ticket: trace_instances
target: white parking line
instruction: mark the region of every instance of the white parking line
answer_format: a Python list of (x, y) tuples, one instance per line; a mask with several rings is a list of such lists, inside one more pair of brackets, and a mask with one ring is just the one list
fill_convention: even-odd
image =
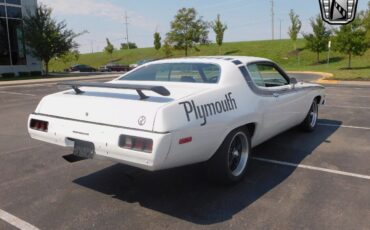
[(57, 84), (57, 82), (53, 82), (55, 83), (49, 83), (39, 84), (35, 83), (35, 84), (17, 85), (1, 86), (0, 85), (0, 89), (4, 89), (21, 88), (30, 88), (42, 86), (43, 87), (51, 87)]
[(317, 171), (325, 172), (334, 174), (348, 176), (353, 177), (370, 180), (370, 176), (366, 175), (351, 173), (343, 171), (329, 169), (318, 167), (301, 164), (295, 164), (293, 163), (280, 161), (262, 158), (254, 157), (252, 159), (263, 162), (271, 163), (276, 164), (293, 167), (308, 169), (312, 170)]
[[(9, 154), (13, 154), (24, 151), (30, 150), (41, 147), (44, 145), (40, 144), (39, 145), (28, 147), (21, 148), (13, 150), (6, 152), (0, 152), (0, 156), (6, 155)], [(2, 136), (1, 134), (0, 137)]]
[(0, 219), (1, 219), (6, 222), (10, 224), (19, 229), (24, 230), (38, 230), (40, 229), (26, 222), (11, 214), (5, 211), (0, 209)]
[(355, 126), (339, 125), (334, 124), (322, 123), (317, 123), (318, 125), (323, 126), (337, 127), (348, 128), (357, 129), (370, 130), (370, 127), (363, 127)]
[(26, 96), (33, 96), (34, 97), (38, 95), (30, 94), (20, 93), (5, 91), (0, 91), (0, 93), (7, 94), (17, 95)]
[(348, 106), (342, 105), (344, 106), (338, 105), (326, 105), (322, 106), (322, 108), (329, 107), (341, 108), (345, 108), (360, 109), (370, 109), (370, 107), (353, 106)]

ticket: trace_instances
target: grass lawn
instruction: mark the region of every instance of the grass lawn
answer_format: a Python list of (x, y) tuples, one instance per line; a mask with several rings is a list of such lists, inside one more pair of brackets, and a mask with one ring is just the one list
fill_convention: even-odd
[[(290, 40), (277, 40), (273, 41), (262, 41), (240, 42), (225, 43), (222, 47), (222, 51), (220, 54), (218, 47), (214, 44), (199, 47), (200, 51), (192, 50), (188, 56), (229, 55), (254, 56), (269, 58), (278, 63), (287, 70), (296, 71), (314, 71), (329, 72), (334, 74), (333, 79), (342, 80), (370, 80), (370, 50), (363, 56), (359, 57), (355, 56), (352, 60), (352, 70), (345, 69), (348, 64), (348, 57), (344, 55), (335, 52), (331, 52), (331, 62), (328, 66), (326, 62), (327, 58), (327, 52), (321, 54), (321, 64), (316, 64), (316, 54), (306, 50), (300, 52), (299, 57), (292, 51), (293, 45)], [(82, 54), (79, 59), (78, 63), (83, 64), (87, 64), (97, 68), (111, 61), (115, 61), (122, 64), (131, 64), (143, 59), (153, 59), (164, 58), (163, 51), (157, 51), (153, 48), (141, 48), (133, 50), (119, 50), (114, 52), (112, 56), (102, 52), (90, 54)], [(65, 64), (57, 60), (53, 60), (50, 65), (51, 71), (61, 71), (67, 67)], [(184, 51), (173, 51), (173, 57), (180, 57), (184, 55)], [(304, 48), (306, 42), (302, 39), (297, 41), (298, 48)]]

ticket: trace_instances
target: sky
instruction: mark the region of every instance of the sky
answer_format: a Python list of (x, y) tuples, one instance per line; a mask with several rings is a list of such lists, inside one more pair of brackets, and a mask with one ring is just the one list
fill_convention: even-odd
[[(77, 33), (89, 31), (75, 40), (80, 44), (79, 51), (83, 53), (102, 51), (106, 43), (106, 37), (118, 48), (120, 43), (125, 41), (126, 33), (124, 16), (127, 11), (128, 21), (129, 41), (134, 42), (140, 47), (153, 47), (153, 34), (156, 30), (161, 33), (162, 39), (170, 29), (170, 23), (178, 10), (183, 7), (194, 7), (200, 16), (207, 21), (212, 21), (220, 14), (221, 20), (227, 24), (228, 29), (225, 33), (224, 42), (260, 40), (267, 40), (272, 38), (271, 19), (271, 0), (76, 0), (37, 0), (53, 9), (53, 16), (59, 21), (64, 20), (70, 29)], [(288, 14), (292, 8), (300, 17), (303, 25), (301, 32), (311, 32), (309, 19), (320, 13), (319, 0), (274, 0), (275, 10), (275, 38), (280, 39), (280, 21), (281, 23), (281, 38), (288, 38), (287, 31), (290, 23)], [(368, 0), (359, 0), (358, 10), (366, 10)], [(215, 41), (215, 36), (211, 29), (209, 37), (211, 41)]]

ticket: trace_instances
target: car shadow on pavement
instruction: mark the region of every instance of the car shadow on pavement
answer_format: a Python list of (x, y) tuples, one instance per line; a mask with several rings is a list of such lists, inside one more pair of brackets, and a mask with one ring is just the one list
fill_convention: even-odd
[[(202, 165), (195, 165), (156, 172), (148, 172), (120, 164), (116, 164), (102, 170), (74, 180), (76, 184), (111, 196), (124, 202), (139, 204), (143, 207), (197, 224), (206, 225), (214, 224), (228, 220), (238, 213), (242, 211), (280, 184), (295, 171), (296, 167), (283, 166), (252, 160), (245, 179), (239, 184), (227, 187), (210, 184), (205, 177)], [(308, 156), (320, 145), (330, 141), (330, 136), (339, 128), (335, 126), (318, 126), (316, 131), (312, 133), (304, 133), (297, 129), (290, 130), (255, 148), (254, 152), (255, 156), (271, 159), (288, 161), (294, 163), (299, 163)], [(330, 121), (334, 124), (342, 124), (337, 121)]]

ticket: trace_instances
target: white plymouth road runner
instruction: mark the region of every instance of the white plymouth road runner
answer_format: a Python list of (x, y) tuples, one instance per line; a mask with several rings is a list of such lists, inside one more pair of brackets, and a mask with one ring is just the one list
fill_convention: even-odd
[(252, 148), (282, 132), (298, 125), (304, 130), (311, 131), (315, 129), (318, 116), (318, 107), (325, 102), (324, 87), (315, 84), (298, 83), (296, 79), (290, 77), (275, 63), (267, 59), (252, 57), (227, 57), (208, 57), (173, 59), (152, 62), (139, 67), (108, 83), (65, 82), (61, 84), (72, 89), (44, 97), (28, 119), (28, 131), (32, 138), (62, 146), (73, 147), (75, 155), (85, 158), (108, 158), (125, 164), (152, 171), (165, 169), (202, 162), (206, 162), (207, 171), (210, 177), (225, 183), (237, 182), (245, 175)]

